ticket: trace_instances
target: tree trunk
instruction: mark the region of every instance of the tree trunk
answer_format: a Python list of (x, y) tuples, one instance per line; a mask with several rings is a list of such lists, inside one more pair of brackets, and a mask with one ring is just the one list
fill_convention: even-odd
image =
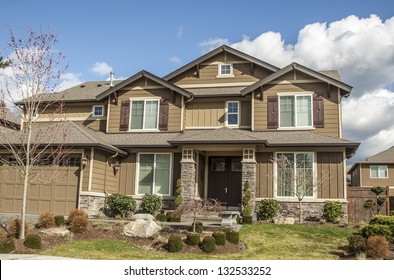
[[(23, 173), (24, 179), (22, 202), (21, 224), (20, 236), (18, 237), (23, 240), (25, 239), (25, 231), (26, 215), (27, 193), (28, 185), (29, 181), (30, 161), (30, 157), (33, 155), (30, 155), (31, 149), (30, 144), (31, 142), (32, 126), (29, 122), (27, 128), (28, 138), (27, 136), (26, 151), (26, 158), (24, 174)], [(29, 121), (31, 123), (32, 115), (30, 112), (29, 117)]]
[(302, 200), (299, 200), (299, 223), (303, 223), (302, 216)]

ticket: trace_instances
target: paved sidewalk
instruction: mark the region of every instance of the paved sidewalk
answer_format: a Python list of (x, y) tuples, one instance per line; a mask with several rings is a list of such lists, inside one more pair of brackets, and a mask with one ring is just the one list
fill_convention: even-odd
[(48, 256), (42, 255), (28, 254), (0, 254), (0, 260), (77, 260), (79, 259), (62, 257)]

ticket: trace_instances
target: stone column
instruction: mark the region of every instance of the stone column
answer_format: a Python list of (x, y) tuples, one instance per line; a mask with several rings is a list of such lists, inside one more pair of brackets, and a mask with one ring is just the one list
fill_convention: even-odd
[(195, 195), (195, 186), (196, 166), (195, 161), (192, 159), (182, 159), (181, 162), (181, 179), (182, 195), (183, 201), (194, 199)]
[[(252, 194), (252, 198), (251, 201), (252, 205), (252, 209), (255, 209), (256, 186), (256, 168), (257, 162), (253, 159), (245, 159), (243, 160), (242, 161), (242, 190), (244, 187), (244, 185), (246, 181), (248, 181), (250, 186), (250, 190)], [(242, 196), (244, 196), (244, 192), (242, 192)]]

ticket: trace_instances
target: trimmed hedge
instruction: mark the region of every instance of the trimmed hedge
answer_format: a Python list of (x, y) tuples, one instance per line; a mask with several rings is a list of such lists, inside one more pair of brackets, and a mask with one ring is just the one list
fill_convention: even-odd
[(24, 244), (25, 247), (33, 249), (41, 249), (42, 247), (41, 241), (41, 237), (39, 235), (33, 234), (28, 234), (23, 244)]
[(65, 220), (64, 216), (60, 215), (56, 215), (55, 218), (55, 225), (58, 227), (64, 226), (65, 222)]
[(242, 224), (253, 224), (253, 217), (251, 216), (246, 216), (242, 217)]
[(167, 220), (167, 218), (165, 214), (160, 213), (156, 215), (156, 221), (162, 222), (166, 222)]
[(355, 254), (365, 252), (366, 246), (366, 239), (363, 237), (359, 235), (353, 235), (348, 238), (349, 246), (349, 252)]
[(330, 222), (337, 222), (337, 221), (342, 219), (344, 215), (344, 213), (341, 202), (335, 201), (325, 201), (324, 205), (322, 218), (327, 221)]
[(171, 252), (177, 252), (181, 250), (183, 246), (183, 242), (181, 237), (176, 235), (171, 235), (168, 241), (168, 251)]
[(111, 195), (106, 198), (106, 203), (107, 205), (115, 216), (127, 217), (133, 214), (136, 210), (136, 202), (134, 198), (133, 197), (121, 194), (116, 193)]
[(259, 202), (259, 214), (258, 216), (260, 220), (264, 220), (265, 221), (273, 219), (273, 217), (277, 214), (279, 207), (279, 202), (273, 199), (264, 199)]
[(0, 243), (0, 253), (5, 254), (11, 253), (12, 252), (16, 249), (15, 242), (14, 238), (7, 238), (6, 240)]
[(226, 233), (226, 240), (230, 242), (230, 243), (237, 244), (238, 244), (240, 239), (239, 236), (239, 232), (238, 232), (231, 230)]
[(216, 238), (215, 239), (215, 244), (218, 245), (225, 245), (226, 239), (226, 233), (222, 231), (217, 231), (212, 234), (212, 237)]
[(189, 233), (187, 234), (186, 243), (189, 245), (193, 246), (197, 246), (201, 241), (200, 235), (197, 233)]
[(159, 210), (161, 209), (162, 205), (162, 199), (160, 196), (152, 194), (145, 194), (142, 199), (140, 206), (141, 209), (143, 213), (147, 213), (153, 215)]
[(372, 225), (368, 225), (361, 229), (360, 233), (364, 238), (368, 238), (372, 236), (384, 236), (388, 239), (387, 240), (391, 241), (392, 237), (392, 232), (390, 226), (387, 225), (373, 224)]
[(201, 249), (205, 252), (212, 252), (216, 249), (215, 238), (211, 236), (205, 236), (202, 242)]

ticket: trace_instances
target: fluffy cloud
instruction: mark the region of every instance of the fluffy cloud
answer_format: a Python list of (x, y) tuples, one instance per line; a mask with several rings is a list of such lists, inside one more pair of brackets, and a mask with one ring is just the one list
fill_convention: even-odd
[(83, 82), (80, 79), (81, 74), (71, 73), (65, 73), (60, 76), (60, 83), (57, 89), (59, 91), (64, 90), (68, 88), (72, 87), (79, 84)]
[[(232, 47), (259, 58), (278, 67), (282, 67), (294, 61), (317, 70), (337, 69), (343, 80), (354, 87), (352, 94), (348, 100), (344, 100), (343, 117), (344, 137), (350, 140), (362, 142), (357, 154), (350, 162), (372, 155), (394, 145), (394, 92), (388, 90), (394, 84), (394, 17), (383, 22), (376, 14), (364, 19), (352, 15), (340, 20), (329, 23), (315, 23), (307, 25), (299, 31), (297, 43), (293, 44), (286, 44), (280, 33), (266, 32), (253, 39), (245, 37), (239, 42), (231, 43)], [(230, 43), (226, 38), (217, 38), (201, 42), (200, 46), (205, 52), (223, 43)]]
[(178, 56), (174, 56), (170, 58), (169, 61), (175, 64), (182, 64), (182, 62), (181, 58), (177, 57)]
[(218, 47), (219, 46), (224, 44), (229, 45), (230, 41), (228, 39), (222, 38), (210, 38), (212, 39), (205, 40), (199, 43), (199, 47), (201, 48), (201, 52), (204, 53), (205, 53)]
[(110, 72), (113, 71), (113, 68), (105, 62), (97, 62), (91, 67), (91, 71), (101, 76), (109, 76)]

